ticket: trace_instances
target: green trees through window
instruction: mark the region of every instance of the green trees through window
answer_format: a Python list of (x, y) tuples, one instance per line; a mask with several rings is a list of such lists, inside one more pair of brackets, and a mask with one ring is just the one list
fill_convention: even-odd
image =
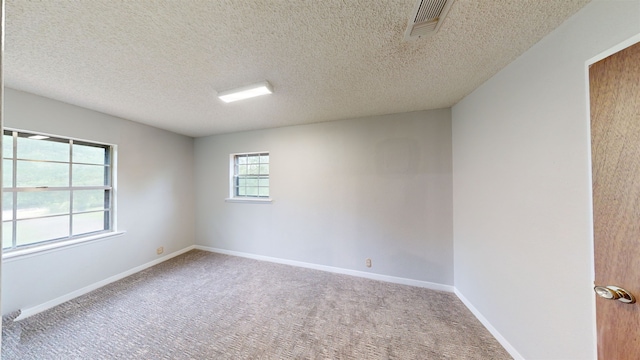
[(45, 242), (64, 240), (112, 230), (112, 192), (112, 168), (113, 146), (56, 137), (51, 137), (19, 131), (4, 130), (3, 138), (3, 249), (10, 250)]
[(269, 153), (252, 153), (250, 154), (239, 154), (233, 155), (234, 169), (233, 179), (234, 197), (252, 197), (269, 198)]

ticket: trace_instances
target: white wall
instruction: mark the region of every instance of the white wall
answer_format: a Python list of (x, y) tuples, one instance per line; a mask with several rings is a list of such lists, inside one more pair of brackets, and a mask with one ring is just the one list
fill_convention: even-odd
[[(356, 119), (200, 138), (195, 140), (196, 178), (196, 244), (252, 254), (449, 285), (453, 284), (452, 226), (451, 217), (451, 134), (450, 109)], [(232, 152), (270, 151), (271, 157), (271, 195), (274, 200), (272, 204), (225, 203), (229, 186), (229, 156)], [(373, 260), (373, 268), (365, 268), (365, 257)]]
[(453, 159), (455, 286), (489, 321), (525, 359), (587, 359), (596, 357), (593, 281), (593, 271), (588, 94), (585, 61), (640, 32), (640, 1), (594, 1), (475, 91), (453, 107)]
[(156, 248), (162, 246), (166, 249), (163, 256), (194, 244), (193, 139), (111, 116), (12, 89), (5, 89), (4, 125), (9, 127), (116, 144), (118, 148), (117, 189), (117, 216), (118, 230), (127, 231), (124, 235), (40, 255), (4, 261), (2, 269), (2, 314), (41, 304), (79, 289), (157, 259)]

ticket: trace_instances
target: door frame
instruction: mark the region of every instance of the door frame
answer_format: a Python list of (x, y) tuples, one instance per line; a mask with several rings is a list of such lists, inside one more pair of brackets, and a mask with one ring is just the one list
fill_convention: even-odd
[[(591, 110), (590, 95), (589, 67), (593, 64), (640, 42), (640, 33), (627, 39), (608, 49), (589, 59), (585, 63), (584, 77), (586, 85), (586, 91), (584, 95), (586, 99), (586, 110), (588, 126), (587, 128), (588, 134), (588, 159), (589, 167), (588, 171), (589, 177), (589, 189), (592, 189), (589, 193), (589, 217), (590, 227), (589, 232), (591, 240), (590, 243), (590, 253), (591, 283), (595, 283), (595, 240), (593, 228), (594, 224), (593, 211), (593, 181), (592, 164), (591, 131), (591, 118), (590, 114)], [(594, 320), (592, 330), (594, 338), (594, 354), (598, 355), (598, 342), (596, 316), (596, 299), (594, 294), (591, 301), (592, 311), (592, 316)]]

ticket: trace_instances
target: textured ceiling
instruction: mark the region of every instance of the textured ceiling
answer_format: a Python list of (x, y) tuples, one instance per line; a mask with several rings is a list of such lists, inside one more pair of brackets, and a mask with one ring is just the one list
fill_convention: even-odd
[[(102, 0), (6, 0), (5, 84), (9, 87), (37, 94), (194, 137), (221, 133), (446, 107), (453, 105), (538, 41), (588, 2), (583, 0), (455, 0), (439, 32), (434, 36), (410, 42), (403, 41), (404, 31), (416, 0), (296, 0), (140, 0), (136, 1)], [(217, 99), (215, 92), (267, 79), (276, 89), (273, 95), (227, 104)]]

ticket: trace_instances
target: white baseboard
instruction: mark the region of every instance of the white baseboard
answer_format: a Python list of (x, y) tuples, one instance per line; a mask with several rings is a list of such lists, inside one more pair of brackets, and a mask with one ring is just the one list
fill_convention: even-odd
[(471, 303), (458, 289), (455, 289), (455, 293), (462, 302), (496, 339), (515, 360), (524, 360), (524, 358), (491, 324)]
[(85, 294), (111, 283), (141, 271), (158, 264), (194, 249), (193, 245), (152, 261), (136, 267), (129, 270), (105, 279), (72, 292), (39, 305), (24, 309), (21, 309), (21, 313), (14, 321), (19, 321), (51, 308)]
[(426, 288), (439, 291), (454, 292), (453, 286), (430, 282), (411, 279), (378, 274), (323, 265), (272, 257), (265, 256), (216, 248), (196, 245), (195, 249), (235, 256), (276, 263), (301, 267), (335, 273), (348, 275), (376, 280), (387, 282)]

